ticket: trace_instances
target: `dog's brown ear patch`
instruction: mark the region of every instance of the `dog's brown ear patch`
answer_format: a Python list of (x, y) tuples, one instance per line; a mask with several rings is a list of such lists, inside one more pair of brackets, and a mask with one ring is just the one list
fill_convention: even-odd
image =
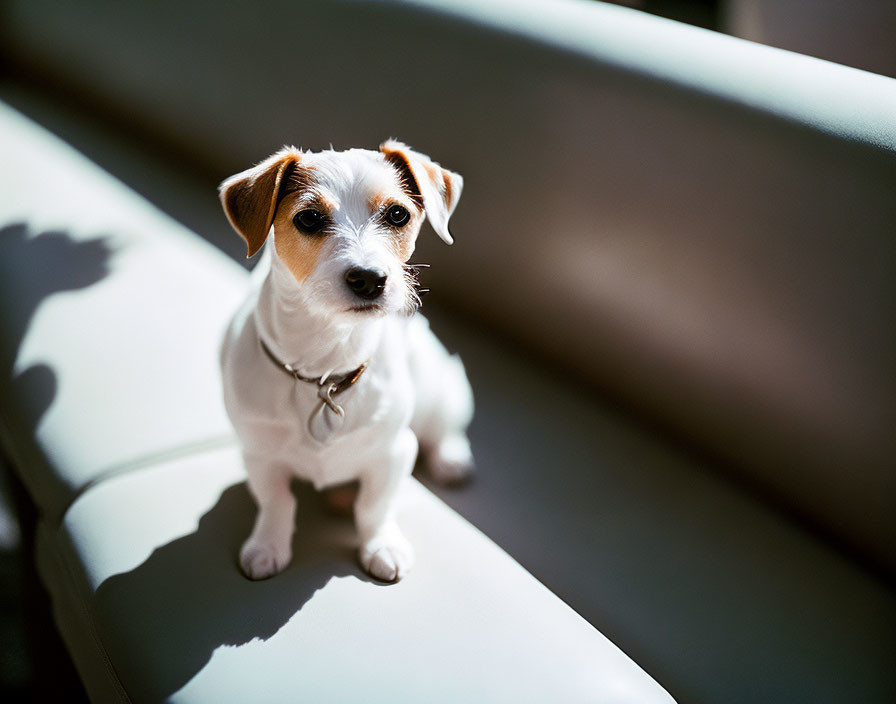
[(301, 157), (301, 151), (291, 147), (286, 147), (256, 166), (226, 179), (219, 188), (219, 195), (225, 212), (232, 226), (246, 240), (249, 258), (258, 252), (268, 236), (280, 198), (282, 189)]
[(428, 157), (395, 140), (388, 140), (379, 146), (387, 161), (396, 166), (403, 181), (407, 185), (413, 184), (417, 193), (422, 200), (426, 215), (436, 233), (448, 244), (454, 243), (448, 229), (448, 221), (456, 206), (462, 191), (463, 179), (459, 174), (443, 168)]
[(398, 173), (400, 178), (402, 188), (412, 200), (422, 213), (424, 209), (424, 203), (422, 194), (413, 173), (410, 168), (408, 160), (404, 153), (398, 150), (389, 148), (394, 143), (390, 142), (385, 142), (380, 148), (387, 161), (394, 166)]

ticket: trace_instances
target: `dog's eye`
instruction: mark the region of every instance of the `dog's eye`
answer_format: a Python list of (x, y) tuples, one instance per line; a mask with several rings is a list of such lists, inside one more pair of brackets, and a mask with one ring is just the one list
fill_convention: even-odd
[(325, 216), (320, 212), (314, 209), (308, 208), (300, 211), (293, 217), (293, 222), (298, 229), (303, 232), (309, 234), (315, 233), (322, 228), (326, 221)]
[(410, 218), (410, 214), (407, 209), (400, 205), (392, 205), (386, 212), (385, 217), (388, 223), (396, 227), (400, 227), (406, 224)]

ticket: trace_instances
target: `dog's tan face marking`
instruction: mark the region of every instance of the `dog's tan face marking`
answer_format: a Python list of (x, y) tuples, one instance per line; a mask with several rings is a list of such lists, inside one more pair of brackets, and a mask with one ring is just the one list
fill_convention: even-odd
[[(392, 189), (378, 191), (372, 194), (368, 201), (368, 207), (372, 217), (381, 220), (389, 229), (389, 243), (395, 255), (402, 263), (406, 263), (412, 255), (423, 218), (423, 209), (407, 193), (397, 179), (396, 184)], [(402, 226), (398, 227), (391, 225), (385, 216), (393, 206), (399, 206), (407, 210), (409, 217), (408, 222)]]
[(328, 215), (330, 211), (325, 203), (317, 202), (312, 206), (303, 192), (294, 192), (283, 198), (274, 220), (275, 244), (277, 256), (284, 262), (298, 283), (303, 283), (314, 270), (318, 263), (326, 242), (326, 234), (322, 233), (314, 236), (307, 236), (299, 232), (293, 222), (293, 215), (305, 207), (316, 207)]
[(313, 171), (307, 164), (301, 163), (296, 163), (284, 179), (280, 195), (281, 203), (288, 195), (307, 190), (313, 182)]
[[(371, 152), (375, 166), (355, 183), (349, 194), (355, 196), (367, 191), (363, 212), (358, 212), (355, 202), (341, 203), (339, 196), (348, 201), (343, 194), (335, 192), (332, 175), (328, 178), (326, 165), (317, 170), (312, 162), (316, 155), (306, 155), (305, 163), (296, 166), (285, 183), (274, 219), (275, 245), (277, 254), (300, 284), (306, 281), (320, 263), (329, 237), (350, 221), (355, 227), (365, 224), (369, 236), (382, 236), (389, 249), (400, 263), (406, 263), (412, 255), (424, 215), (422, 205), (403, 186), (401, 173), (375, 152)], [(294, 222), (296, 215), (306, 209), (316, 210), (325, 218), (326, 224), (317, 232), (310, 234), (301, 231)], [(407, 210), (409, 217), (403, 226), (395, 226), (388, 221), (387, 212), (397, 205)]]
[(368, 199), (368, 208), (372, 214), (385, 209), (385, 206), (391, 202), (390, 195), (384, 191), (379, 191), (372, 194)]
[(394, 201), (389, 201), (386, 205), (384, 211), (396, 204), (401, 205), (409, 210), (410, 215), (410, 219), (407, 224), (399, 228), (393, 227), (390, 239), (390, 245), (396, 256), (403, 264), (408, 262), (414, 251), (417, 237), (419, 232), (422, 220), (421, 214), (413, 209), (408, 208), (408, 204)]

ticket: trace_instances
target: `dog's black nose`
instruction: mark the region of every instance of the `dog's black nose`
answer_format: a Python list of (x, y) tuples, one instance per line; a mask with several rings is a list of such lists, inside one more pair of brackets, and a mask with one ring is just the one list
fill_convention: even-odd
[(379, 297), (382, 293), (385, 287), (387, 279), (387, 275), (384, 271), (377, 269), (367, 269), (355, 267), (348, 270), (345, 275), (345, 281), (352, 292), (361, 298), (371, 300)]

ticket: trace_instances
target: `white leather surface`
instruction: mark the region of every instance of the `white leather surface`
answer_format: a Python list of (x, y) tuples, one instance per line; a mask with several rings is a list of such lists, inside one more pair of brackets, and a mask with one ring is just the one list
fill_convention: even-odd
[[(239, 545), (251, 527), (253, 506), (243, 483), (239, 453), (226, 447), (107, 480), (84, 494), (72, 506), (59, 533), (42, 546), (59, 554), (71, 580), (50, 579), (52, 587), (80, 595), (122, 689), (135, 702), (463, 702), (668, 702), (672, 699), (625, 655), (474, 528), (412, 479), (402, 496), (398, 518), (417, 550), (418, 562), (408, 578), (390, 587), (370, 581), (355, 564), (352, 522), (323, 512), (319, 494), (298, 485), (299, 511), (293, 563), (280, 576), (258, 583), (244, 579), (235, 565)], [(80, 627), (67, 634), (72, 651), (89, 652), (90, 630)], [(88, 684), (98, 701), (116, 694), (99, 666), (100, 682)]]
[(72, 149), (8, 108), (0, 104), (0, 252), (0, 373), (0, 409), (5, 443), (19, 465), (27, 468), (22, 477), (45, 516), (55, 519), (78, 491), (99, 477), (190, 446), (219, 442), (230, 430), (217, 397), (221, 394), (216, 351), (225, 323), (241, 297), (246, 276), (238, 266), (203, 243)]

